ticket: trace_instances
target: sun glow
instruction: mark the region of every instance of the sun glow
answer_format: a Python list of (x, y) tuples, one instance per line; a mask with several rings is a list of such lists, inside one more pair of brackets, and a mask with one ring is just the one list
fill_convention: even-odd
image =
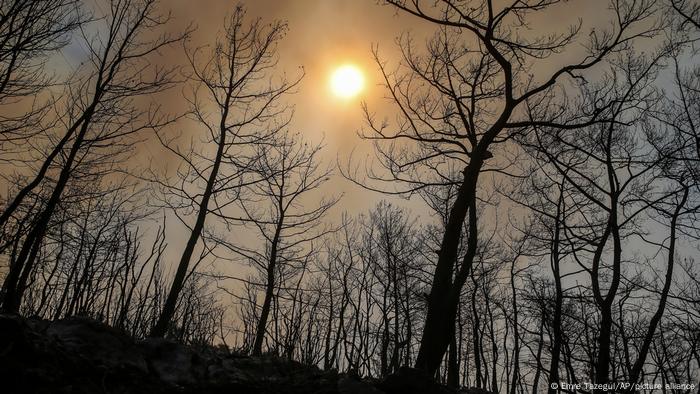
[(360, 69), (353, 65), (343, 65), (335, 70), (332, 75), (330, 81), (331, 91), (337, 96), (341, 98), (351, 98), (356, 96), (364, 89), (364, 77)]

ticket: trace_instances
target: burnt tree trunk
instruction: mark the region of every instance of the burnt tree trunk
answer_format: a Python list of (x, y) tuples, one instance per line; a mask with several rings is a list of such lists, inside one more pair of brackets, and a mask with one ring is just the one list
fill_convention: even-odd
[(271, 248), (270, 257), (267, 268), (266, 287), (265, 296), (262, 307), (260, 316), (256, 328), (256, 333), (252, 353), (254, 355), (260, 355), (262, 352), (262, 346), (266, 332), (266, 328), (270, 310), (271, 303), (274, 295), (275, 279), (275, 272), (276, 268), (278, 247), (283, 219), (280, 219), (273, 238)]
[(209, 202), (213, 194), (214, 188), (224, 152), (226, 144), (226, 121), (229, 109), (229, 105), (232, 89), (229, 89), (220, 125), (220, 134), (216, 157), (198, 208), (198, 212), (195, 224), (191, 232), (185, 248), (179, 262), (178, 267), (163, 308), (156, 323), (148, 336), (155, 337), (163, 337), (167, 333), (174, 315), (179, 295), (183, 288), (193, 253), (203, 230), (208, 209)]

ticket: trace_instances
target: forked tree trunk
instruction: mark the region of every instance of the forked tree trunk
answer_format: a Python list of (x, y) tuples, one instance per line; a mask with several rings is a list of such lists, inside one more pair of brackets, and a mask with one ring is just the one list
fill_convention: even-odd
[(470, 199), (474, 194), (474, 188), (478, 174), (478, 170), (466, 174), (452, 208), (447, 222), (428, 300), (428, 308), (419, 350), (415, 364), (416, 368), (422, 369), (432, 376), (437, 371), (453, 335), (456, 312), (456, 305), (450, 305), (453, 286), (452, 278), (463, 224), (467, 214)]
[(452, 207), (445, 230), (428, 301), (428, 309), (418, 355), (415, 364), (416, 368), (422, 369), (432, 376), (436, 373), (442, 361), (444, 355), (453, 336), (457, 310), (460, 300), (460, 293), (472, 265), (476, 250), (477, 233), (475, 212), (470, 216), (468, 249), (461, 266), (453, 284), (453, 274), (463, 227), (468, 212), (476, 208), (476, 186), (483, 162), (479, 154), (475, 154), (464, 173), (464, 178)]

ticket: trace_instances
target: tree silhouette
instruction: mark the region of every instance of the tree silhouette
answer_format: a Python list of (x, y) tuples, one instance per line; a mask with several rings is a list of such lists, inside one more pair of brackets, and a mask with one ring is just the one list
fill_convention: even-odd
[[(257, 159), (256, 145), (272, 146), (275, 136), (288, 122), (286, 107), (279, 103), (280, 99), (295, 88), (301, 77), (293, 81), (274, 81), (269, 73), (277, 65), (276, 46), (286, 31), (286, 25), (280, 22), (265, 27), (259, 19), (248, 23), (245, 19), (245, 10), (239, 5), (228, 18), (223, 35), (210, 50), (203, 61), (199, 58), (204, 48), (197, 48), (188, 52), (191, 69), (191, 79), (196, 83), (190, 102), (192, 107), (191, 115), (209, 144), (215, 146), (215, 153), (210, 157), (194, 152), (194, 145), (187, 150), (180, 149), (174, 138), (158, 135), (163, 145), (180, 159), (181, 166), (178, 172), (180, 183), (173, 185), (158, 180), (168, 196), (165, 203), (175, 210), (190, 210), (196, 213), (195, 221), (177, 267), (164, 307), (151, 335), (158, 337), (166, 334), (187, 276), (193, 254), (204, 229), (207, 216), (212, 213), (225, 218), (225, 208), (237, 200), (240, 189), (244, 184), (259, 182), (259, 178), (250, 178), (253, 164)], [(202, 190), (191, 191), (187, 186), (191, 183), (202, 185)], [(213, 120), (209, 113), (209, 104), (218, 110)]]
[[(142, 37), (147, 32), (151, 32), (164, 24), (167, 20), (156, 13), (154, 0), (111, 2), (109, 11), (105, 19), (107, 34), (104, 39), (83, 35), (89, 50), (84, 75), (68, 88), (65, 113), (58, 115), (57, 126), (67, 125), (64, 134), (41, 165), (40, 169), (32, 181), (21, 189), (3, 213), (2, 220), (6, 221), (19, 205), (25, 196), (43, 180), (57, 157), (61, 156), (62, 160), (55, 170), (57, 174), (49, 196), (24, 239), (16, 258), (11, 261), (10, 270), (3, 284), (3, 310), (7, 312), (18, 312), (27, 280), (32, 271), (34, 262), (49, 224), (64, 191), (75, 172), (76, 166), (100, 148), (128, 143), (129, 138), (143, 130), (160, 125), (169, 121), (160, 116), (154, 108), (144, 110), (134, 103), (134, 99), (162, 91), (171, 85), (172, 70), (157, 67), (148, 61), (159, 50), (181, 40), (187, 33), (175, 36), (163, 35), (154, 39)], [(107, 159), (107, 165), (113, 162), (114, 158), (103, 152)]]
[[(581, 81), (583, 73), (616, 52), (630, 46), (637, 39), (651, 36), (660, 29), (653, 21), (654, 2), (644, 1), (631, 4), (616, 2), (611, 4), (614, 21), (608, 30), (590, 33), (586, 47), (588, 51), (580, 60), (561, 66), (546, 75), (534, 77), (531, 72), (533, 63), (561, 52), (579, 40), (580, 24), (565, 32), (544, 37), (526, 37), (516, 32), (519, 26), (528, 26), (530, 19), (556, 5), (558, 1), (517, 3), (497, 7), (491, 0), (464, 4), (448, 1), (437, 4), (413, 1), (386, 1), (399, 10), (435, 24), (439, 31), (428, 44), (426, 56), (418, 55), (409, 36), (401, 41), (405, 72), (389, 72), (375, 50), (375, 57), (384, 77), (386, 87), (399, 112), (396, 128), (379, 121), (366, 109), (369, 131), (363, 137), (378, 141), (397, 142), (379, 147), (379, 159), (390, 174), (387, 178), (370, 173), (370, 178), (400, 183), (409, 187), (398, 191), (408, 193), (436, 183), (455, 183), (459, 185), (444, 232), (429, 298), (429, 304), (416, 365), (431, 375), (437, 371), (452, 336), (460, 294), (476, 257), (479, 235), (476, 208), (480, 176), (485, 170), (497, 171), (504, 163), (501, 157), (495, 157), (495, 148), (508, 142), (526, 127), (545, 124), (567, 128), (578, 127), (596, 121), (596, 112), (569, 124), (560, 124), (555, 115), (544, 119), (531, 119), (526, 115), (525, 102), (548, 102), (565, 80), (572, 82)], [(456, 162), (464, 169), (458, 179), (445, 178), (445, 162)], [(467, 252), (458, 263), (457, 253), (464, 222), (468, 232)], [(398, 142), (406, 142), (408, 147), (398, 146)], [(457, 263), (459, 268), (456, 274), (453, 268)]]

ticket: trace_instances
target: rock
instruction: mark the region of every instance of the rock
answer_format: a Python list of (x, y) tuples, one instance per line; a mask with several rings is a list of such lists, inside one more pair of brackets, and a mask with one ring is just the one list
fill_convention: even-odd
[(197, 382), (193, 358), (193, 353), (186, 347), (169, 340), (160, 338), (149, 338), (139, 343), (140, 347), (148, 366), (148, 370), (160, 380), (168, 384), (175, 386), (183, 386), (192, 385)]
[(193, 394), (197, 393), (220, 394), (238, 393), (273, 394), (459, 394), (484, 394), (488, 392), (471, 390), (454, 391), (436, 383), (420, 370), (404, 368), (380, 382), (370, 379), (364, 379), (352, 373), (338, 375), (336, 371), (322, 371), (315, 367), (272, 355), (253, 357), (230, 353), (227, 349), (203, 346), (192, 347), (164, 339), (151, 338), (136, 342), (125, 333), (88, 318), (69, 318), (51, 322), (35, 318), (24, 319), (20, 317), (0, 314), (0, 377), (2, 393), (95, 393), (108, 392), (112, 394)]
[(43, 333), (47, 330), (51, 323), (50, 321), (41, 318), (36, 316), (31, 316), (25, 320), (26, 323), (30, 330), (34, 332), (39, 332)]
[(350, 375), (344, 375), (338, 378), (337, 387), (338, 394), (383, 394), (383, 392), (378, 389), (373, 385), (366, 381), (361, 380), (354, 376)]
[(26, 327), (22, 320), (18, 317), (14, 316), (0, 316), (0, 338), (0, 356), (4, 360), (8, 359), (8, 358), (21, 356), (21, 350), (26, 350), (29, 346), (27, 339), (25, 335)]
[(396, 373), (388, 376), (380, 383), (377, 385), (381, 390), (387, 394), (482, 394), (493, 394), (487, 390), (475, 388), (462, 388), (458, 390), (450, 389), (436, 382), (422, 370), (406, 367), (401, 367)]
[(435, 382), (431, 377), (421, 370), (408, 367), (401, 367), (397, 372), (388, 376), (378, 385), (381, 390), (388, 394), (450, 394), (451, 390)]
[(459, 393), (464, 394), (493, 394), (492, 392), (484, 389), (476, 388), (462, 388), (459, 392)]
[(57, 321), (50, 323), (46, 329), (46, 334), (50, 337), (57, 340), (65, 352), (69, 353), (98, 367), (102, 367), (111, 372), (122, 369), (134, 369), (143, 373), (147, 373), (147, 364), (136, 347), (134, 342), (124, 333), (91, 319), (75, 317)]
[(315, 367), (307, 366), (297, 362), (273, 356), (263, 356), (261, 357), (241, 357), (224, 359), (221, 364), (220, 370), (215, 369), (210, 371), (218, 375), (217, 380), (222, 381), (221, 376), (226, 376), (223, 380), (241, 387), (247, 388), (252, 393), (303, 393), (328, 394), (337, 392), (336, 385), (337, 377), (334, 373), (324, 372)]

